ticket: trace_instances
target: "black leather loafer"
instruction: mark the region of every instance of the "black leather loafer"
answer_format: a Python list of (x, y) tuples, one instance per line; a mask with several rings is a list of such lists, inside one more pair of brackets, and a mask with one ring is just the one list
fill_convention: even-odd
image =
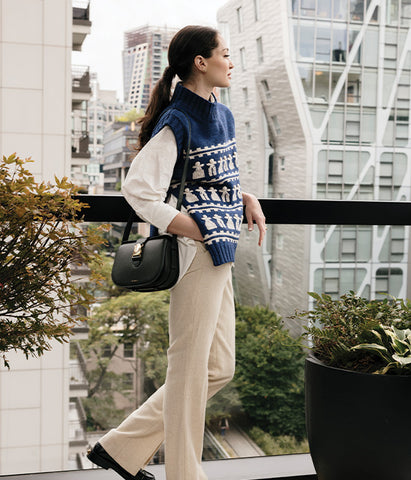
[(90, 461), (99, 466), (105, 469), (111, 469), (115, 471), (122, 477), (126, 480), (155, 480), (154, 475), (144, 470), (139, 470), (135, 476), (134, 476), (128, 472), (115, 461), (104, 449), (98, 441), (94, 447), (87, 452), (87, 457)]

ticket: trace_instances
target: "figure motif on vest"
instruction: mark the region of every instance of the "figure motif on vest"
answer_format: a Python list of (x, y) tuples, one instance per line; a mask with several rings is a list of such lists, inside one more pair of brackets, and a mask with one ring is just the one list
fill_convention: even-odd
[(225, 185), (220, 191), (222, 192), (222, 194), (221, 196), (223, 201), (229, 203), (230, 201), (230, 191)]
[(205, 178), (205, 174), (199, 161), (196, 161), (193, 167), (194, 169), (193, 175), (193, 179)]

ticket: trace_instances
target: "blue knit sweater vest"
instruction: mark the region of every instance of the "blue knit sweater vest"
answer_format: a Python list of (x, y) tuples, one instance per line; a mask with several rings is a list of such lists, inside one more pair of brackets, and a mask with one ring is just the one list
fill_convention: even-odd
[(204, 238), (204, 243), (210, 254), (215, 266), (234, 261), (235, 253), (242, 223), (243, 207), (239, 178), (234, 120), (231, 112), (226, 106), (216, 101), (209, 102), (178, 83), (176, 87), (170, 106), (164, 111), (153, 132), (153, 136), (167, 125), (171, 128), (176, 138), (178, 157), (174, 170), (170, 187), (171, 194), (178, 197), (184, 163), (188, 136), (188, 122), (184, 113), (189, 117), (191, 125), (191, 139), (189, 164), (183, 200), (183, 205), (196, 222)]

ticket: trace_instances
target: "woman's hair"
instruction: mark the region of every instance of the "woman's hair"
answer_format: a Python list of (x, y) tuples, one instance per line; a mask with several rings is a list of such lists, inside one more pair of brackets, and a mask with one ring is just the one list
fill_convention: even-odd
[(177, 32), (171, 40), (168, 51), (168, 59), (169, 65), (164, 71), (162, 77), (157, 83), (152, 92), (144, 117), (140, 120), (141, 126), (138, 149), (141, 149), (150, 139), (152, 132), (161, 113), (170, 104), (171, 88), (172, 82), (176, 74), (183, 82), (190, 78), (195, 57), (198, 55), (208, 58), (212, 56), (212, 50), (218, 46), (218, 31), (209, 27), (189, 25), (185, 27)]

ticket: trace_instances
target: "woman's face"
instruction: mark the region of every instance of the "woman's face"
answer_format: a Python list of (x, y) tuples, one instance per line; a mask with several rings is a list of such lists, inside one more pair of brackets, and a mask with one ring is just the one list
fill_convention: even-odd
[(207, 68), (206, 73), (206, 78), (210, 86), (223, 88), (230, 86), (231, 76), (231, 70), (234, 66), (230, 58), (229, 52), (226, 43), (222, 37), (218, 34), (218, 45), (212, 52), (212, 56), (206, 59)]

